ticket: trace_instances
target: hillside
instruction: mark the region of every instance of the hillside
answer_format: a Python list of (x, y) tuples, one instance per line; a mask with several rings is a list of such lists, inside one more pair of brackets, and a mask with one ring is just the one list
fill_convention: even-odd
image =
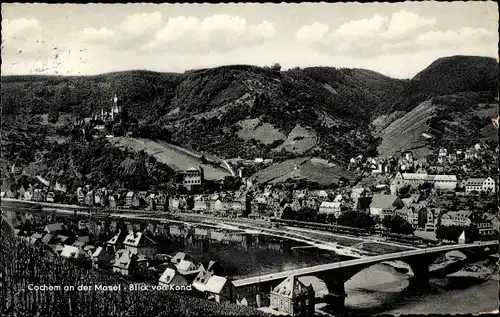
[[(479, 142), (498, 142), (498, 134), (491, 124), (491, 119), (498, 115), (498, 63), (491, 58), (464, 56), (455, 56), (439, 59), (433, 63), (410, 80), (406, 92), (408, 97), (404, 102), (394, 104), (391, 110), (398, 110), (377, 117), (372, 123), (374, 127), (374, 134), (382, 140), (377, 152), (382, 156), (398, 155), (405, 150), (413, 150), (415, 155), (419, 156), (427, 154), (430, 149), (438, 147), (467, 147)], [(423, 137), (422, 132), (431, 135), (430, 139)]]
[(229, 171), (221, 167), (215, 167), (211, 165), (202, 163), (200, 157), (192, 155), (178, 149), (174, 146), (162, 141), (154, 141), (137, 138), (127, 138), (115, 137), (108, 141), (118, 147), (132, 151), (143, 151), (160, 162), (167, 165), (174, 170), (186, 170), (192, 167), (198, 168), (199, 166), (203, 168), (205, 178), (211, 180), (222, 180), (227, 176), (231, 176)]
[[(256, 156), (295, 156), (304, 152), (304, 146), (294, 147), (286, 144), (277, 151), (275, 150), (284, 140), (294, 141), (295, 133), (290, 134), (298, 125), (317, 136), (316, 155), (327, 157), (332, 150), (341, 148), (338, 159), (346, 159), (373, 143), (368, 131), (359, 127), (368, 123), (371, 115), (367, 109), (374, 109), (383, 103), (391, 103), (390, 97), (397, 94), (393, 86), (400, 88), (399, 82), (376, 73), (365, 74), (359, 70), (327, 68), (316, 68), (296, 69), (284, 72), (252, 66), (236, 65), (187, 72), (182, 74), (167, 74), (139, 71), (125, 72), (85, 77), (16, 76), (2, 77), (2, 105), (4, 113), (30, 116), (55, 112), (61, 115), (67, 114), (76, 118), (88, 116), (110, 106), (110, 99), (116, 93), (122, 104), (132, 125), (149, 126), (151, 131), (141, 137), (153, 136), (173, 140), (184, 146), (228, 158), (235, 157), (252, 158)], [(380, 87), (368, 88), (380, 79), (381, 82), (395, 82), (387, 87), (388, 93), (380, 93)], [(259, 120), (258, 126), (245, 127), (246, 120)], [(161, 129), (168, 129), (169, 133), (156, 133)], [(283, 154), (282, 148), (289, 152)]]
[(341, 178), (346, 180), (351, 184), (355, 179), (354, 174), (342, 167), (323, 159), (312, 157), (305, 157), (285, 161), (281, 163), (272, 165), (258, 172), (251, 177), (251, 179), (261, 184), (273, 184), (291, 182), (297, 182), (304, 181), (310, 183), (315, 183), (321, 186), (328, 186), (337, 185)]
[[(150, 289), (139, 291), (133, 291), (128, 288), (131, 282), (102, 271), (82, 267), (72, 261), (58, 255), (46, 246), (34, 245), (20, 239), (14, 239), (11, 228), (2, 214), (0, 242), (0, 273), (2, 277), (2, 315), (17, 316), (35, 315), (40, 316), (155, 316), (269, 316), (254, 308), (228, 303), (217, 303), (213, 301), (189, 296), (183, 292), (173, 291), (162, 291)], [(69, 291), (53, 290), (33, 291), (33, 295), (28, 295), (26, 288), (27, 284), (59, 287), (74, 286), (76, 290), (78, 286), (91, 287), (88, 291)], [(92, 285), (109, 286), (115, 286), (120, 288), (112, 291), (94, 290)]]
[[(496, 131), (488, 125), (488, 117), (495, 117), (494, 105), (498, 94), (498, 64), (494, 59), (468, 56), (440, 58), (410, 80), (393, 79), (370, 70), (324, 67), (295, 68), (284, 72), (276, 68), (236, 65), (190, 71), (180, 74), (132, 71), (80, 77), (20, 76), (2, 77), (2, 148), (7, 150), (0, 163), (3, 171), (12, 167), (13, 162), (19, 167), (51, 165), (44, 161), (45, 153), (54, 143), (63, 144), (74, 139), (76, 119), (87, 117), (111, 106), (111, 98), (116, 94), (122, 106), (122, 130), (132, 132), (135, 138), (128, 140), (119, 138), (111, 142), (120, 148), (130, 147), (135, 150), (143, 150), (174, 169), (199, 164), (197, 156), (185, 156), (168, 144), (174, 143), (192, 152), (217, 156), (215, 160), (237, 158), (252, 159), (256, 157), (271, 158), (278, 162), (305, 156), (311, 156), (335, 161), (339, 166), (346, 166), (350, 158), (359, 154), (384, 156), (396, 154), (406, 149), (418, 149), (424, 153), (430, 148), (444, 144), (470, 145), (480, 141), (497, 141)], [(208, 175), (217, 179), (226, 175), (224, 169), (207, 166)], [(422, 131), (434, 135), (433, 139), (421, 139)]]
[(496, 97), (498, 93), (498, 63), (495, 59), (487, 57), (469, 56), (452, 56), (438, 59), (416, 75), (411, 80), (407, 82), (407, 86), (393, 105), (385, 109), (381, 109), (380, 114), (389, 114), (395, 111), (410, 111), (424, 101), (436, 96), (445, 95), (451, 95), (466, 92), (492, 92)]

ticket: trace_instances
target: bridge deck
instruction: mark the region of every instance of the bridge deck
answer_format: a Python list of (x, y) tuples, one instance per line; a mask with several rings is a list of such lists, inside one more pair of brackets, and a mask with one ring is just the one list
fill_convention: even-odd
[(386, 261), (395, 260), (406, 257), (445, 251), (450, 251), (464, 249), (494, 245), (498, 244), (498, 241), (489, 241), (485, 242), (478, 242), (470, 244), (462, 244), (441, 246), (429, 248), (424, 248), (416, 250), (405, 251), (375, 256), (366, 257), (359, 259), (338, 262), (285, 271), (258, 276), (235, 280), (233, 282), (234, 287), (241, 287), (268, 281), (278, 280), (282, 280), (286, 278), (290, 275), (300, 276), (307, 275), (311, 275), (318, 272), (327, 271), (344, 267), (349, 267), (364, 264), (374, 263)]

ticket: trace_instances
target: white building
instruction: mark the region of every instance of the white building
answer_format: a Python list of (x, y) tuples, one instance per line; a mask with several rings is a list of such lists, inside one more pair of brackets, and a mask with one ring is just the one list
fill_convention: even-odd
[(463, 210), (461, 211), (450, 211), (446, 213), (441, 216), (441, 225), (445, 226), (449, 226), (453, 225), (458, 226), (469, 226), (471, 222), (469, 218), (472, 213), (472, 212), (467, 210)]
[(124, 245), (125, 250), (130, 251), (131, 254), (142, 254), (148, 257), (154, 257), (157, 252), (157, 245), (155, 241), (150, 238), (146, 236), (141, 232), (136, 232), (132, 231), (126, 236), (123, 242), (123, 247)]
[(487, 178), (469, 178), (465, 186), (465, 193), (468, 195), (474, 191), (479, 192), (477, 193), (486, 192), (494, 193), (495, 191), (496, 186), (495, 181), (493, 178), (489, 177)]
[(331, 214), (335, 214), (337, 217), (337, 214), (341, 212), (341, 202), (329, 202), (325, 201), (323, 202), (322, 202), (319, 208), (319, 213)]
[(446, 157), (448, 153), (447, 150), (448, 149), (442, 148), (439, 150), (439, 155), (437, 156), (442, 157)]
[(457, 186), (458, 181), (456, 175), (434, 175), (414, 173), (402, 173), (398, 172), (391, 184), (391, 192), (396, 192), (400, 189), (408, 185), (413, 187), (421, 185), (425, 183), (429, 183), (433, 184), (435, 189), (440, 190), (455, 190)]

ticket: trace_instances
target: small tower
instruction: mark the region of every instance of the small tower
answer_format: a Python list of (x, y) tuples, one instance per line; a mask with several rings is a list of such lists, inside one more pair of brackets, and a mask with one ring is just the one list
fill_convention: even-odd
[(119, 114), (121, 109), (120, 110), (119, 101), (117, 95), (115, 94), (113, 99), (112, 100), (113, 104), (111, 108), (111, 120), (115, 120), (114, 119), (115, 114)]

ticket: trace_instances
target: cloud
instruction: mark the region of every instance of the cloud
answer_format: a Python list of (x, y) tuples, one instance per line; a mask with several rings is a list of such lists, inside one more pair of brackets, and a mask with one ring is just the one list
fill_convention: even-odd
[(35, 19), (18, 18), (13, 20), (5, 19), (2, 22), (2, 35), (3, 41), (9, 41), (25, 39), (32, 36), (38, 35), (42, 29), (42, 27), (39, 21)]
[(218, 14), (201, 20), (195, 17), (188, 17), (182, 16), (170, 18), (164, 26), (155, 35), (154, 39), (142, 46), (142, 49), (148, 51), (190, 51), (205, 52), (209, 51), (218, 52), (226, 52), (241, 46), (260, 44), (270, 40), (275, 37), (275, 30), (274, 25), (270, 22), (265, 20), (258, 24), (252, 25), (248, 25), (245, 19), (238, 16), (233, 16)]
[(127, 16), (121, 24), (121, 28), (128, 34), (132, 36), (139, 36), (147, 34), (149, 32), (154, 32), (161, 28), (162, 24), (163, 24), (162, 15), (159, 11), (156, 11), (152, 13), (143, 13), (131, 15)]
[(330, 28), (328, 25), (317, 22), (301, 27), (296, 33), (296, 39), (303, 43), (317, 43), (322, 42), (325, 36), (327, 35)]
[(95, 44), (105, 45), (116, 50), (136, 50), (136, 53), (171, 52), (213, 52), (224, 53), (242, 46), (249, 46), (266, 42), (274, 38), (276, 32), (273, 24), (265, 20), (257, 24), (248, 24), (245, 18), (220, 14), (213, 15), (203, 19), (190, 16), (183, 16), (171, 17), (165, 23), (160, 12), (156, 11), (152, 13), (144, 13), (127, 16), (116, 28), (112, 29), (104, 27), (100, 28), (88, 28), (78, 33), (78, 37), (84, 41)]
[(387, 28), (388, 23), (388, 19), (377, 14), (369, 19), (363, 19), (359, 20), (351, 21), (342, 25), (337, 29), (332, 32), (331, 36), (334, 38), (361, 37), (361, 38), (368, 37), (383, 33)]
[(318, 51), (337, 56), (375, 57), (390, 54), (401, 54), (431, 49), (453, 49), (458, 50), (466, 47), (483, 49), (486, 55), (491, 55), (489, 47), (498, 42), (498, 34), (484, 28), (477, 28), (465, 27), (455, 30), (431, 30), (437, 23), (436, 18), (424, 18), (415, 13), (403, 11), (393, 13), (390, 18), (375, 14), (370, 18), (351, 21), (341, 25), (333, 30), (329, 25), (317, 22), (302, 27), (294, 34), (297, 42), (310, 47)]
[(425, 19), (427, 18), (422, 18), (417, 14), (409, 12), (403, 10), (393, 14), (388, 27), (387, 31), (381, 34), (383, 36), (389, 38), (396, 38), (418, 30), (423, 28), (432, 27), (436, 25), (436, 18)]
[(82, 39), (90, 42), (103, 43), (110, 41), (116, 41), (118, 37), (121, 37), (121, 34), (119, 32), (109, 29), (105, 27), (102, 27), (98, 29), (96, 28), (85, 28), (81, 33), (80, 31), (80, 35)]

